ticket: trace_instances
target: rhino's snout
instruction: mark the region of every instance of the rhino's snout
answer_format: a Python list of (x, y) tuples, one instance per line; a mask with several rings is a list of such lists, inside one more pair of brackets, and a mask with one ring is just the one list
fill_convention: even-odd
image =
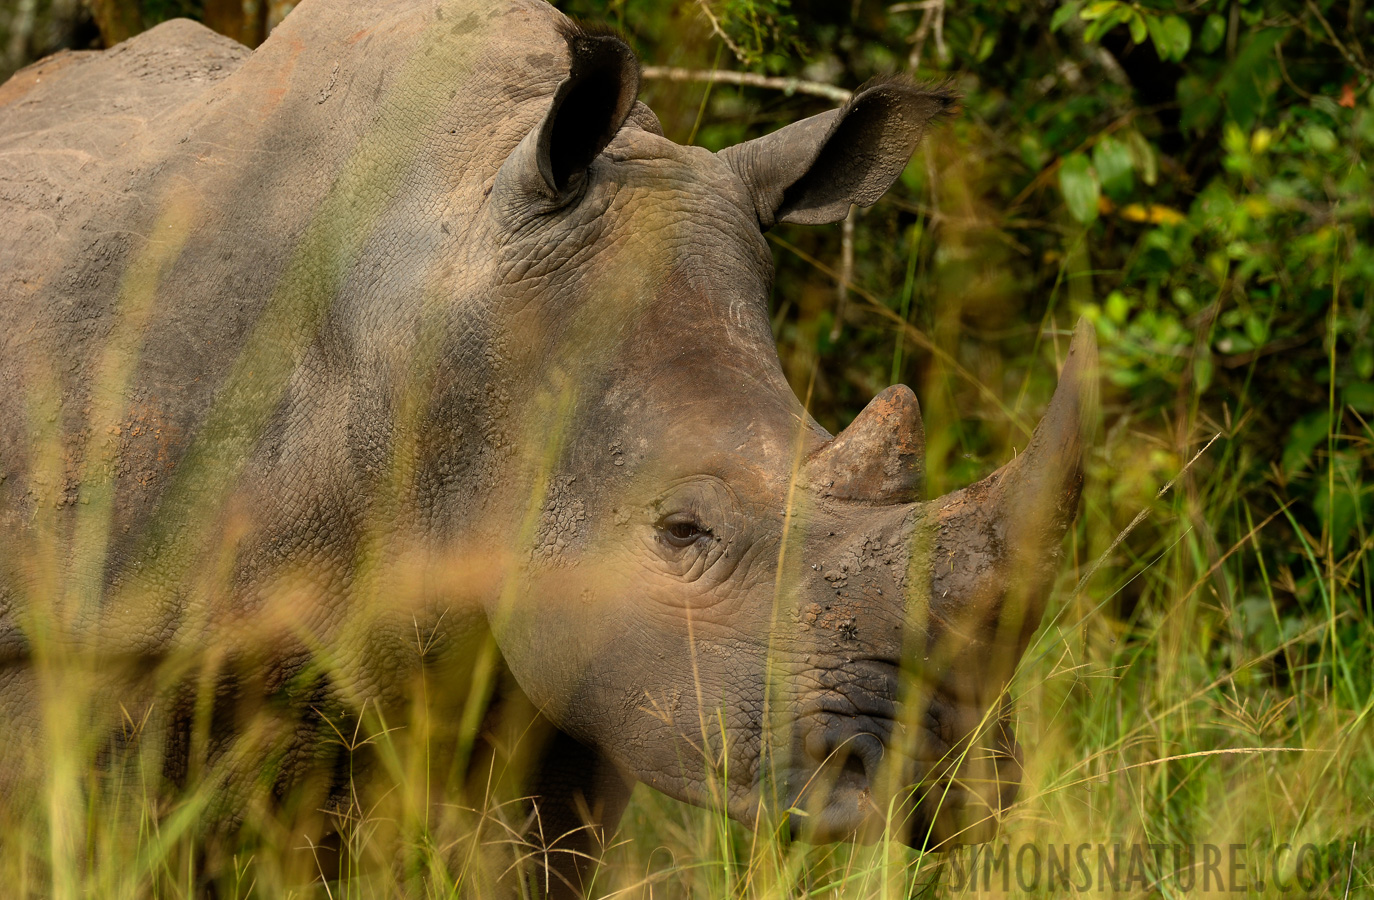
[(866, 661), (855, 666), (856, 671), (836, 682), (835, 671), (824, 673), (820, 682), (833, 682), (829, 688), (806, 703), (799, 721), (801, 744), (807, 765), (818, 773), (828, 774), (839, 782), (861, 780), (861, 785), (876, 784), (887, 755), (887, 746), (894, 741), (898, 713), (897, 692), (899, 669), (895, 662)]

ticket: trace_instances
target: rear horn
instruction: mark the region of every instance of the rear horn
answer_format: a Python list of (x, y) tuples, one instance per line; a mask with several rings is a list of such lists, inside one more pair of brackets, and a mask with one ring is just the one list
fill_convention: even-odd
[(884, 390), (867, 405), (847, 428), (813, 455), (806, 463), (804, 476), (807, 483), (824, 496), (877, 503), (915, 503), (923, 498), (925, 438), (918, 402), (913, 392), (905, 385), (894, 385)]

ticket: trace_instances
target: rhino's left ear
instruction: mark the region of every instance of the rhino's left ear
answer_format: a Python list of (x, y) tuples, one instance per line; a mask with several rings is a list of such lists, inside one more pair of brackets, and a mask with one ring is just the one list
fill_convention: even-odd
[(762, 227), (767, 228), (776, 223), (824, 224), (843, 220), (852, 204), (870, 206), (887, 190), (903, 170), (932, 120), (953, 110), (958, 100), (952, 91), (942, 87), (922, 86), (900, 80), (872, 82), (859, 89), (845, 106), (789, 125), (771, 134), (723, 150), (719, 153), (743, 180), (753, 200)]
[(505, 186), (538, 193), (555, 202), (575, 192), (587, 169), (623, 125), (634, 106), (639, 84), (639, 63), (632, 50), (615, 33), (590, 31), (569, 23), (563, 30), (570, 57), (569, 74), (557, 87), (543, 120), (524, 138), (502, 167), (497, 182)]

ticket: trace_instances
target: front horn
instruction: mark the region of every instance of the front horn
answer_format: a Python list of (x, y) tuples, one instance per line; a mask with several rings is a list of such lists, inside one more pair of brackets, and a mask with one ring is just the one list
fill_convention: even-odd
[(1093, 326), (1085, 319), (1078, 320), (1060, 380), (1048, 410), (1023, 453), (980, 482), (932, 501), (938, 526), (932, 557), (931, 612), (937, 621), (960, 632), (978, 631), (978, 638), (1016, 649), (1008, 659), (1013, 665), (1038, 626), (1058, 568), (1064, 535), (1076, 516), (1083, 477), (1083, 452), (1096, 422), (1098, 405), (1097, 350)]

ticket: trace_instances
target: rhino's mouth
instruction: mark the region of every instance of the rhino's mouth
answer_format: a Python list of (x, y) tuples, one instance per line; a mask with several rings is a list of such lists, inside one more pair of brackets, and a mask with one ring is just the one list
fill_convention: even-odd
[(885, 691), (856, 704), (852, 693), (845, 697), (829, 693), (810, 702), (800, 723), (801, 751), (811, 766), (797, 772), (790, 802), (792, 834), (815, 843), (852, 839), (866, 844), (886, 836), (919, 848), (934, 849), (985, 841), (995, 835), (1002, 812), (1014, 802), (1020, 782), (1019, 752), (1006, 724), (999, 722), (979, 741), (971, 734), (959, 734), (949, 717), (950, 705), (930, 702), (917, 724), (917, 734), (907, 739), (897, 721), (898, 706)]
[[(887, 837), (920, 849), (941, 850), (962, 844), (986, 842), (996, 834), (1002, 812), (1014, 801), (1017, 783), (957, 776), (919, 777), (887, 796), (875, 789), (862, 755), (853, 755), (827, 762), (809, 774), (789, 809), (792, 835), (809, 842), (854, 841), (867, 844)], [(937, 766), (925, 766), (933, 772)]]

